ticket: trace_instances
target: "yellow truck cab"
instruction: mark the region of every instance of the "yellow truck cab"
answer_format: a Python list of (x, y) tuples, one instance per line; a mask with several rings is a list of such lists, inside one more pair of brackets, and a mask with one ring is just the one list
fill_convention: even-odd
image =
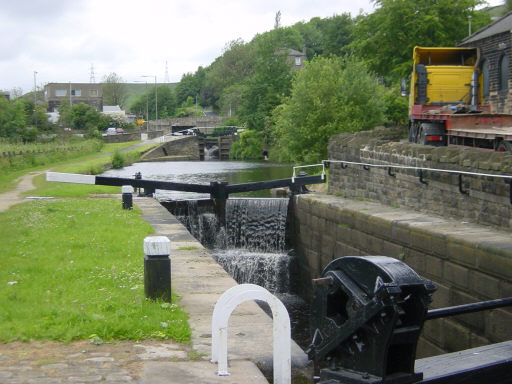
[(489, 113), (489, 107), (482, 104), (482, 91), (480, 85), (482, 81), (478, 48), (434, 47), (416, 47), (413, 51), (413, 69), (411, 77), (409, 100), (409, 141), (421, 144), (436, 145), (452, 145), (471, 146), (484, 149), (504, 151), (510, 149), (510, 142), (512, 138), (512, 115)]

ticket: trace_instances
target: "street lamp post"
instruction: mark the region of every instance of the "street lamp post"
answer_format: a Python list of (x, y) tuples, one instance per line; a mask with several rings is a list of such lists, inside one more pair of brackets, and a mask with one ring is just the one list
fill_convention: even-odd
[(36, 129), (37, 127), (37, 112), (36, 108), (37, 104), (37, 96), (36, 79), (37, 71), (34, 71), (34, 119)]
[(140, 77), (149, 78), (154, 77), (155, 83), (155, 120), (158, 120), (158, 103), (157, 84), (157, 76), (155, 75), (143, 75)]
[[(144, 81), (145, 85), (146, 101), (146, 127), (147, 133), (149, 130), (148, 123), (149, 119), (148, 104), (148, 98), (147, 85), (147, 81)], [(137, 81), (137, 80), (133, 82), (141, 83), (143, 81)]]

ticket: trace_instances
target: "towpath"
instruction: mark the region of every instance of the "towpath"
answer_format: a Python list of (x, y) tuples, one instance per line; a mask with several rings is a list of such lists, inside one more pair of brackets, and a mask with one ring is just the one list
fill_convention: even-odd
[(35, 188), (33, 184), (33, 178), (45, 172), (46, 171), (40, 171), (36, 172), (32, 172), (24, 175), (17, 180), (17, 184), (15, 188), (7, 192), (0, 194), (0, 212), (4, 211), (8, 209), (12, 206), (16, 204), (20, 203), (24, 201), (23, 193), (31, 190)]
[[(237, 283), (211, 258), (208, 253), (171, 214), (156, 201), (149, 198), (135, 198), (135, 202), (143, 210), (143, 218), (154, 227), (157, 234), (171, 238), (173, 290), (181, 296), (181, 303), (188, 314), (193, 333), (192, 344), (186, 345), (166, 340), (122, 341), (112, 344), (93, 345), (87, 340), (68, 343), (31, 341), (0, 344), (0, 383), (5, 384), (27, 383), (32, 384), (57, 383), (127, 383), (150, 384), (178, 383), (231, 384), (239, 383), (256, 384), (266, 384), (267, 380), (252, 361), (247, 360), (256, 356), (258, 363), (270, 365), (272, 360), (271, 321), (254, 303), (246, 304), (230, 323), (235, 344), (229, 346), (230, 376), (216, 376), (216, 365), (209, 362), (211, 339), (211, 316), (215, 302), (224, 291)], [(30, 186), (28, 176), (23, 184)], [(27, 189), (20, 187), (18, 193)]]

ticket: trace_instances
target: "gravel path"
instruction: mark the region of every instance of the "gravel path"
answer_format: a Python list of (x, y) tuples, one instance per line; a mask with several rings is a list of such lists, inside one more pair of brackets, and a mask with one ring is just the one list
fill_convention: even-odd
[(0, 212), (4, 211), (8, 209), (12, 206), (16, 204), (20, 203), (24, 201), (23, 193), (31, 190), (35, 188), (33, 184), (33, 178), (47, 171), (30, 172), (16, 180), (19, 182), (13, 190), (0, 194)]

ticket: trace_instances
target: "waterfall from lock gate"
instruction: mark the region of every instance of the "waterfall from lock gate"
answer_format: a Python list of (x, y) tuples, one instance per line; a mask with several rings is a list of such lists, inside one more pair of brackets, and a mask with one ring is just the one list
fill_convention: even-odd
[(253, 283), (264, 287), (271, 292), (288, 292), (290, 276), (289, 270), (291, 258), (286, 251), (286, 225), (288, 206), (288, 199), (229, 199), (226, 204), (226, 213), (225, 242), (224, 247), (214, 249), (213, 256), (238, 283)]
[[(293, 257), (287, 249), (286, 235), (288, 206), (289, 199), (257, 198), (231, 198), (226, 201), (225, 227), (221, 227), (218, 222), (210, 199), (178, 201), (165, 205), (203, 245), (211, 250), (212, 255), (238, 283), (253, 283), (264, 287), (274, 294), (283, 302), (289, 313), (292, 325), (292, 338), (305, 349), (310, 344), (309, 327), (309, 306), (299, 297), (290, 292), (291, 288)], [(270, 314), (270, 309), (260, 303), (265, 311)]]
[(229, 198), (226, 202), (225, 227), (220, 227), (211, 204), (206, 204), (207, 200), (193, 200), (187, 201), (178, 208), (173, 209), (176, 216), (201, 243), (212, 250), (212, 255), (238, 283), (253, 283), (264, 287), (272, 292), (288, 292), (290, 276), (289, 272), (291, 259), (286, 250), (286, 225), (288, 206), (288, 199)]

